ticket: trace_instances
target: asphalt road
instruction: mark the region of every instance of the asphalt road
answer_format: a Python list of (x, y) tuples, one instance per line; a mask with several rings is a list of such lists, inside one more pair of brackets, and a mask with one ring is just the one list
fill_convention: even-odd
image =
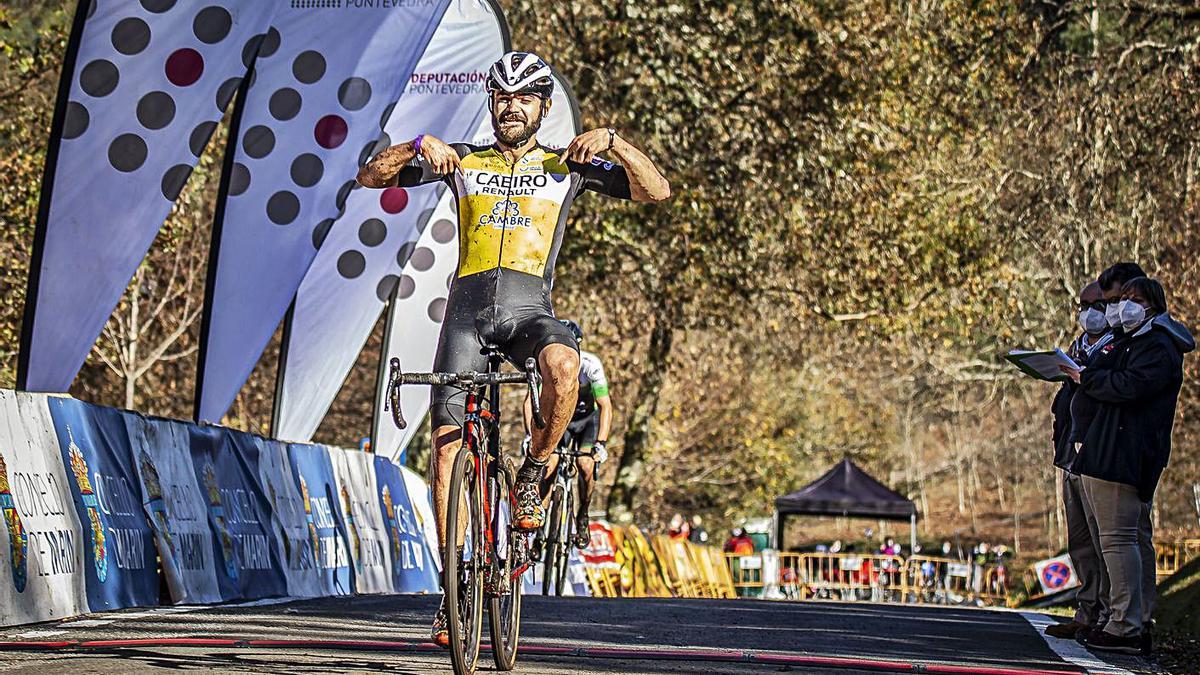
[[(525, 598), (522, 645), (529, 647), (518, 663), (518, 673), (605, 673), (936, 672), (953, 673), (1086, 672), (1085, 667), (1062, 659), (1020, 613), (990, 610), (834, 603), (733, 600)], [(428, 596), (360, 596), (257, 605), (133, 610), (95, 615), (57, 623), (1, 630), (0, 673), (212, 671), (262, 673), (448, 673), (448, 655), (425, 642), (436, 598)], [(153, 643), (130, 646), (77, 646), (80, 641), (208, 638), (241, 642), (174, 646)], [(1094, 661), (1092, 673), (1159, 672), (1143, 659), (1123, 657), (1110, 669)], [(323, 644), (250, 645), (257, 640), (317, 641)], [(65, 647), (17, 648), (56, 641), (71, 643)], [(485, 654), (479, 671), (495, 671)]]

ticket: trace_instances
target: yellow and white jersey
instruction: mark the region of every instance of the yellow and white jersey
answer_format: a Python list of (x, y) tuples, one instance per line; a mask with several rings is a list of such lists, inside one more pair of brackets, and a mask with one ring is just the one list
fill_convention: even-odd
[(547, 293), (552, 282), (554, 265), (561, 243), (570, 204), (580, 190), (589, 189), (609, 196), (630, 199), (629, 179), (623, 166), (597, 159), (585, 165), (564, 159), (563, 151), (536, 146), (512, 164), (497, 147), (452, 144), (459, 155), (462, 169), (449, 176), (435, 175), (420, 155), (403, 169), (397, 178), (397, 185), (406, 187), (442, 180), (450, 186), (456, 198), (459, 226), (459, 262), (457, 277), (462, 278), (497, 269), (510, 270), (540, 278)]

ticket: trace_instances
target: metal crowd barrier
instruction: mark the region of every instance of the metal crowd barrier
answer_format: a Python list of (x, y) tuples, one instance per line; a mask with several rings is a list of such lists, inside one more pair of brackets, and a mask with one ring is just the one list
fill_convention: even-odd
[(927, 556), (913, 556), (907, 559), (892, 555), (844, 553), (780, 553), (766, 552), (749, 555), (726, 554), (727, 566), (732, 576), (732, 585), (738, 595), (782, 599), (817, 599), (908, 603), (992, 605), (1005, 603), (1008, 595), (1008, 572), (1006, 566), (990, 565), (978, 566), (970, 562)]
[(1173, 574), (1190, 562), (1200, 557), (1200, 539), (1185, 539), (1172, 542), (1156, 542), (1156, 576), (1159, 581)]

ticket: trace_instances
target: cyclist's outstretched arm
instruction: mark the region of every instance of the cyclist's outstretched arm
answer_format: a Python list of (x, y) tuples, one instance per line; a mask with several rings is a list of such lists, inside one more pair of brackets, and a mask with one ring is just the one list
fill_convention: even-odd
[[(380, 152), (358, 171), (357, 181), (367, 188), (410, 187), (437, 180), (460, 168), (459, 155), (456, 150), (432, 135), (424, 135), (410, 141), (389, 147)], [(420, 138), (419, 158), (417, 144)]]
[(619, 160), (628, 176), (629, 186), (629, 197), (635, 201), (644, 202), (658, 202), (669, 199), (671, 192), (669, 183), (649, 157), (643, 152), (617, 134), (611, 134), (608, 128), (600, 128), (583, 133), (576, 137), (567, 148), (567, 156), (570, 160), (584, 164), (591, 162), (597, 153), (608, 152)]
[(597, 442), (608, 442), (613, 416), (613, 406), (609, 395), (604, 395), (596, 397), (596, 402), (599, 412), (599, 422), (597, 434)]

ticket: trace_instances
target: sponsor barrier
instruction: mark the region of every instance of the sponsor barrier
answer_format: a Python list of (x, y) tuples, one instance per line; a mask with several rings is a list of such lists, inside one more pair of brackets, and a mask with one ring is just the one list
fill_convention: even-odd
[(289, 444), (289, 458), (305, 512), (305, 517), (321, 580), (321, 595), (348, 595), (354, 592), (350, 559), (350, 541), (347, 535), (345, 519), (342, 513), (328, 450), (322, 446), (297, 444)]
[(378, 502), (380, 493), (375, 478), (373, 456), (363, 452), (328, 448), (339, 502), (345, 523), (345, 531), (349, 541), (348, 549), (354, 565), (355, 589), (361, 593), (389, 593), (393, 592), (391, 574), (391, 552), (381, 510)]
[(88, 611), (83, 568), (84, 561), (82, 529), (75, 509), (59, 447), (45, 397), (0, 390), (0, 513), (3, 521), (0, 530), (0, 623), (9, 624), (47, 621)]
[(428, 489), (416, 474), (374, 455), (322, 446), (284, 443), (225, 428), (152, 418), (56, 396), (0, 391), (0, 625), (47, 621), (95, 611), (169, 603), (205, 603), (273, 597), (306, 597), (364, 592), (436, 592), (439, 586)]
[(280, 566), (276, 569), (284, 576), (287, 597), (312, 597), (322, 594), (321, 576), (305, 513), (305, 509), (289, 459), (286, 444), (246, 433), (230, 431), (228, 435), (229, 444), (243, 466), (252, 489), (267, 505), (269, 516), (269, 533), (279, 557)]
[(270, 528), (269, 503), (255, 480), (256, 471), (251, 471), (244, 462), (245, 454), (239, 453), (229, 431), (218, 427), (186, 425), (189, 439), (195, 478), (203, 496), (207, 512), (208, 525), (213, 535), (213, 549), (219, 587), (223, 598), (253, 599), (286, 595), (288, 590), (283, 556)]
[[(374, 469), (378, 490), (378, 500), (391, 554), (391, 574), (393, 591), (401, 593), (438, 592), (440, 588), (436, 558), (437, 547), (430, 547), (418, 518), (417, 504), (422, 501), (412, 499), (402, 468), (385, 458), (374, 456)], [(424, 503), (428, 504), (427, 488), (420, 482)]]
[(54, 397), (47, 401), (83, 535), (82, 571), (85, 579), (88, 608), (97, 611), (156, 604), (160, 598), (154, 534), (142, 508), (142, 500), (124, 419), (119, 411), (83, 403), (70, 398)]
[(188, 430), (186, 424), (162, 420), (149, 419), (129, 412), (124, 417), (130, 441), (137, 477), (140, 482), (143, 508), (154, 531), (155, 540), (171, 601), (175, 603), (211, 603), (234, 598), (233, 593), (223, 598), (215, 567), (214, 535), (208, 521), (208, 505), (196, 481), (196, 474), (189, 448)]

